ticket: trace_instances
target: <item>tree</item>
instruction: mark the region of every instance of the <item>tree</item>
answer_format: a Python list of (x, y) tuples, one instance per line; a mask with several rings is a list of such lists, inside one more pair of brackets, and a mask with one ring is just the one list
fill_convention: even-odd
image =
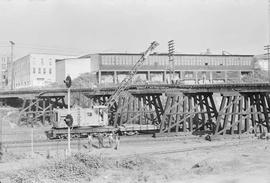
[(98, 85), (97, 78), (96, 74), (90, 73), (84, 73), (82, 74), (76, 78), (72, 79), (72, 87), (75, 88), (86, 88), (91, 87), (91, 88), (96, 86)]

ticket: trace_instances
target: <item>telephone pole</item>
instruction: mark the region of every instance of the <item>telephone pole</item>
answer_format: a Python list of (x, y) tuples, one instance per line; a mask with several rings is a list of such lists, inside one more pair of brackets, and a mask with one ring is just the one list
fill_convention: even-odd
[(171, 85), (174, 81), (175, 72), (174, 65), (175, 67), (174, 58), (174, 54), (175, 50), (174, 45), (174, 40), (170, 40), (168, 43), (168, 49), (169, 65), (169, 70), (170, 76), (169, 83), (171, 83)]

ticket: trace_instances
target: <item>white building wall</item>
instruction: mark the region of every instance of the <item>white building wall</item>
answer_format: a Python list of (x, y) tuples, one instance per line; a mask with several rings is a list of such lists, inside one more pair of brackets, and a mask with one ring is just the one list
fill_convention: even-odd
[(23, 88), (28, 86), (31, 85), (30, 77), (29, 73), (30, 75), (30, 55), (28, 55), (26, 56), (21, 58), (15, 61), (13, 65), (14, 66), (13, 71), (14, 69), (14, 78), (13, 87), (14, 89)]
[(65, 62), (64, 60), (58, 60), (60, 61), (56, 61), (56, 82), (59, 84), (63, 84), (63, 82), (65, 79), (66, 68), (64, 67), (66, 67)]
[(59, 84), (63, 83), (63, 81), (68, 75), (73, 79), (79, 76), (84, 73), (89, 72), (91, 72), (91, 65), (90, 58), (78, 58), (74, 59), (68, 59), (60, 60), (56, 62), (56, 69), (57, 76), (56, 80)]
[(94, 55), (91, 55), (91, 73), (94, 72), (98, 72), (100, 69), (100, 55), (96, 54), (92, 54)]
[(0, 55), (0, 89), (2, 89), (7, 88), (8, 76), (8, 66), (10, 63), (10, 56), (6, 55)]

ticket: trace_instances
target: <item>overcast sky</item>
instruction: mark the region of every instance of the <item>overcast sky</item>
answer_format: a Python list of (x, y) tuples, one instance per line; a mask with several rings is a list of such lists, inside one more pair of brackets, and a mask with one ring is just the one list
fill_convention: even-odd
[(176, 51), (180, 53), (202, 53), (209, 47), (212, 53), (220, 54), (223, 49), (233, 54), (259, 54), (263, 53), (263, 46), (268, 43), (268, 0), (19, 0), (0, 0), (0, 53), (9, 53), (8, 43), (10, 39), (15, 42), (15, 56), (19, 57), (32, 52), (72, 54), (77, 54), (81, 55), (90, 53), (101, 52), (143, 52), (153, 40), (159, 41), (160, 45), (156, 51), (161, 52), (167, 52), (167, 42), (171, 39), (175, 39)]

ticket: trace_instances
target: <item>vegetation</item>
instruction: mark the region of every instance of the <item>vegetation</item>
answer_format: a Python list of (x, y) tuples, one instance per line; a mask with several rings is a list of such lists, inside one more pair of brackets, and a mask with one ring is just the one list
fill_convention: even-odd
[(250, 75), (247, 75), (242, 78), (242, 81), (248, 83), (252, 83), (267, 82), (268, 80), (268, 72), (264, 70), (259, 69), (255, 69), (254, 72), (254, 76)]
[[(66, 159), (58, 160), (53, 160), (44, 165), (37, 168), (23, 169), (18, 172), (14, 172), (8, 176), (12, 182), (88, 182), (92, 181), (96, 177), (104, 175), (106, 171), (112, 171), (122, 173), (122, 171), (140, 171), (144, 167), (148, 166), (156, 169), (156, 163), (152, 160), (146, 158), (136, 157), (132, 157), (120, 159), (105, 158), (101, 156), (84, 154), (82, 153), (77, 153)], [(142, 178), (139, 175), (138, 178)]]

